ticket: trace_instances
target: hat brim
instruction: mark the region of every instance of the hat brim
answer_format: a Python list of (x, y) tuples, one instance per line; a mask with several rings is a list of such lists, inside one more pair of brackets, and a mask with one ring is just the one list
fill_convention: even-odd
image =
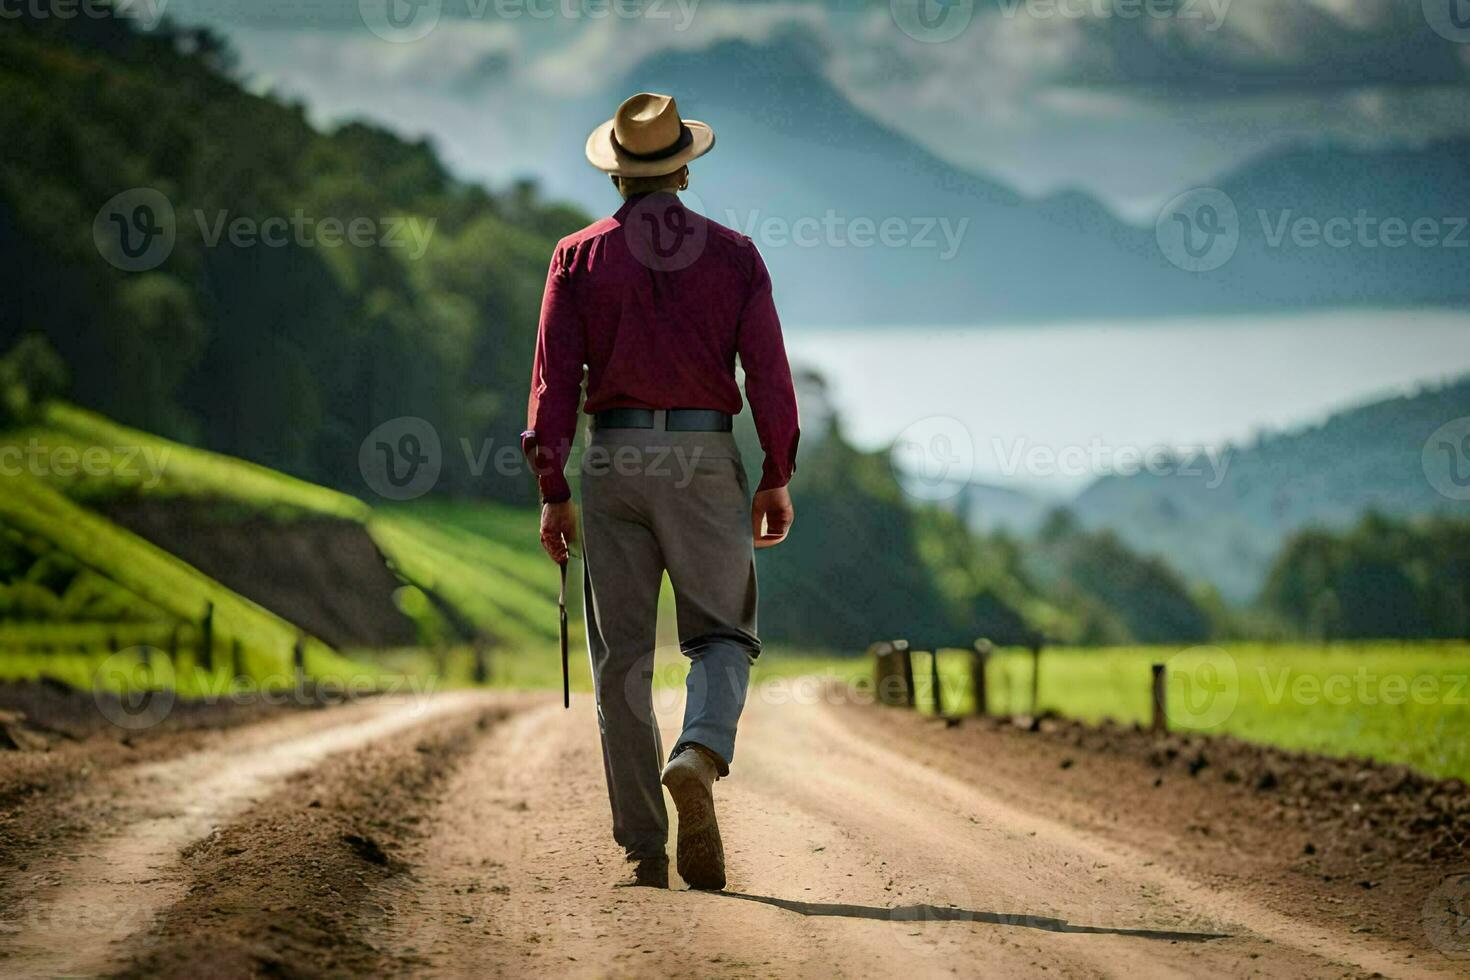
[(630, 156), (616, 147), (612, 138), (614, 121), (610, 120), (596, 128), (588, 138), (585, 151), (588, 161), (597, 169), (616, 176), (631, 177), (654, 177), (673, 173), (688, 163), (708, 153), (715, 145), (715, 133), (706, 123), (686, 118), (682, 123), (690, 130), (691, 143), (674, 155), (657, 160), (642, 160)]

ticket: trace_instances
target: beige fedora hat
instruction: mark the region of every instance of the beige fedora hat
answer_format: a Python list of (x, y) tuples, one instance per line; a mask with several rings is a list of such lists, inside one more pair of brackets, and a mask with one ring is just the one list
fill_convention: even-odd
[(715, 142), (715, 134), (704, 122), (681, 119), (673, 96), (641, 92), (622, 103), (614, 118), (596, 128), (588, 138), (585, 152), (590, 163), (598, 169), (617, 176), (630, 177), (652, 177), (672, 173), (710, 150)]

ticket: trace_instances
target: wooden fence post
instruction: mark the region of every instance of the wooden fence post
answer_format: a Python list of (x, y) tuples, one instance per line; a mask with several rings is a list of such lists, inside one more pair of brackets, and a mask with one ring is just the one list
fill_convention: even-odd
[(893, 642), (893, 648), (899, 669), (905, 685), (905, 703), (907, 707), (917, 708), (917, 699), (910, 645), (907, 640), (900, 639)]
[(305, 663), (305, 633), (298, 633), (293, 649), (293, 668), (295, 683), (298, 690), (303, 690), (306, 676)]
[(1152, 667), (1152, 731), (1157, 732), (1167, 732), (1166, 691), (1166, 666), (1161, 663), (1154, 663)]
[(1031, 713), (1033, 718), (1040, 718), (1039, 698), (1040, 688), (1040, 672), (1042, 645), (1042, 641), (1039, 635), (1032, 636), (1030, 648), (1032, 669), (1031, 684)]
[(988, 639), (981, 638), (975, 642), (972, 654), (971, 667), (971, 686), (976, 715), (985, 717), (988, 713), (988, 697), (986, 673), (988, 661), (993, 650), (993, 646)]
[[(874, 658), (874, 674), (875, 692), (877, 700), (884, 705), (913, 707), (917, 704), (908, 642), (904, 640), (874, 642), (868, 649), (868, 654)], [(894, 691), (895, 680), (903, 685), (902, 695)]]
[(484, 641), (481, 637), (475, 641), (473, 652), (473, 681), (476, 685), (483, 686), (489, 683), (490, 677), (490, 669)]
[(892, 689), (892, 679), (897, 677), (896, 662), (892, 642), (880, 641), (869, 646), (868, 653), (873, 659), (875, 695), (880, 704), (891, 706), (895, 704)]
[(930, 653), (931, 683), (933, 694), (934, 715), (942, 719), (944, 715), (939, 666), (939, 651), (937, 643)]
[(213, 601), (206, 602), (205, 611), (201, 620), (201, 633), (199, 647), (199, 661), (205, 670), (212, 671), (213, 667), (214, 614), (215, 610)]

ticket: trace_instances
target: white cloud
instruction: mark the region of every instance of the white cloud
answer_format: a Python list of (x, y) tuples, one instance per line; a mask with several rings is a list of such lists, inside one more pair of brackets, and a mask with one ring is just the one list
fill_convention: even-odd
[(534, 59), (523, 76), (527, 82), (543, 93), (566, 97), (588, 95), (605, 89), (609, 79), (619, 78), (649, 57), (666, 50), (697, 51), (723, 40), (741, 40), (759, 44), (768, 41), (773, 33), (798, 24), (819, 33), (825, 32), (827, 15), (822, 7), (809, 3), (732, 6), (694, 0), (695, 8), (687, 20), (679, 15), (675, 6), (663, 7), (671, 14), (668, 18), (648, 19), (607, 18), (578, 24), (570, 42), (559, 44)]
[(898, 30), (885, 3), (860, 9), (794, 1), (767, 4), (685, 0), (661, 5), (668, 16), (497, 20), (446, 18), (428, 38), (413, 44), (387, 44), (363, 30), (229, 30), (256, 77), (305, 98), (319, 120), (362, 114), (413, 133), (433, 134), (453, 162), (479, 176), (548, 173), (554, 187), (575, 161), (562, 161), (579, 101), (606, 94), (606, 84), (662, 50), (695, 51), (728, 39), (760, 44), (796, 27), (814, 38), (828, 79), (859, 108), (960, 166), (993, 173), (1029, 194), (1080, 185), (1118, 206), (1143, 209), (1152, 197), (1201, 182), (1285, 141), (1316, 138), (1414, 140), (1470, 130), (1470, 46), (1453, 46), (1427, 32), (1417, 0), (1231, 0), (1218, 31), (1203, 22), (979, 15), (959, 37), (941, 44), (921, 44)]

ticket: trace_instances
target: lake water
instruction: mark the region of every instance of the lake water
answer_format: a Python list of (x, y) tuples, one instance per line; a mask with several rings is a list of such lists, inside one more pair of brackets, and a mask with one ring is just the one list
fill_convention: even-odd
[(1065, 496), (1097, 476), (1155, 447), (1216, 447), (1249, 439), (1262, 429), (1280, 430), (1320, 421), (1333, 411), (1470, 374), (1470, 311), (1350, 311), (1308, 314), (956, 329), (915, 327), (843, 329), (787, 327), (787, 343), (794, 364), (814, 367), (826, 377), (849, 438), (868, 449), (887, 445), (905, 433), (925, 446), (970, 439), (975, 478)]

